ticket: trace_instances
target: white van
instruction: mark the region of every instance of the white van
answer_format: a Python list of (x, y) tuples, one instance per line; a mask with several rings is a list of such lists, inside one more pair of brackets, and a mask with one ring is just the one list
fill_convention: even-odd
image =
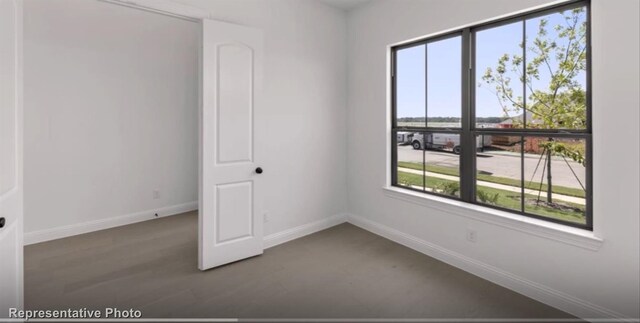
[[(414, 149), (418, 150), (423, 149), (429, 149), (450, 150), (456, 154), (460, 154), (461, 150), (460, 141), (460, 137), (458, 134), (438, 133), (428, 133), (425, 140), (422, 133), (414, 133), (412, 139), (411, 143)], [(482, 136), (478, 136), (476, 142), (476, 148), (482, 148), (491, 143), (491, 138), (487, 135)]]
[(397, 139), (397, 144), (402, 145), (404, 144), (405, 145), (411, 144), (413, 140), (414, 133), (410, 132), (399, 132), (398, 131), (396, 141)]

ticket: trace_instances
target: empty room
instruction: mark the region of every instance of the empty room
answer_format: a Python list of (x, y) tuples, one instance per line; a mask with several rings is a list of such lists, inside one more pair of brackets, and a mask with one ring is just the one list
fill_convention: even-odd
[(640, 0), (0, 0), (0, 321), (95, 322), (267, 322), (640, 322)]

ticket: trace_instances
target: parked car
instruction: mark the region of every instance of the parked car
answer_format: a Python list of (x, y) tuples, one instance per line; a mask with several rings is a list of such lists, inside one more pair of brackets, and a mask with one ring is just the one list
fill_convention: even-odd
[[(461, 150), (460, 141), (460, 136), (456, 134), (432, 133), (426, 134), (426, 141), (422, 133), (415, 133), (412, 138), (411, 144), (415, 150), (426, 149), (449, 150), (456, 154), (460, 154)], [(478, 136), (476, 142), (476, 147), (479, 149), (491, 144), (491, 138), (487, 134), (482, 136)]]

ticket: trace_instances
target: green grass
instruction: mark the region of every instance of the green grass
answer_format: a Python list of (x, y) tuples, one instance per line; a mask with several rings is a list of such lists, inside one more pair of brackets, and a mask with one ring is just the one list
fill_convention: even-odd
[[(423, 183), (423, 178), (421, 175), (408, 173), (404, 172), (398, 172), (398, 182), (405, 186), (409, 185), (418, 186), (422, 187)], [(426, 187), (433, 188), (449, 183), (454, 182), (449, 180), (431, 177), (426, 177)]]
[[(518, 187), (520, 187), (520, 180), (484, 174), (477, 174), (476, 176), (478, 180), (494, 183)], [(552, 188), (552, 192), (564, 195), (585, 198), (585, 192), (581, 189), (554, 185)], [(459, 176), (459, 169), (454, 167), (441, 166), (437, 165), (432, 165), (426, 164), (426, 171), (446, 175)], [(405, 162), (399, 161), (398, 164), (399, 167), (407, 168), (422, 171), (422, 163), (410, 162)], [(543, 192), (547, 192), (547, 184), (543, 185), (540, 189), (540, 183), (526, 181), (525, 186), (526, 189), (540, 190)]]
[[(526, 204), (525, 209), (527, 213), (554, 218), (566, 221), (585, 224), (585, 215), (584, 206), (567, 202), (561, 202), (565, 205), (580, 209), (580, 211), (558, 209), (544, 205), (532, 205)], [(521, 207), (520, 194), (509, 191), (486, 187), (482, 187), (481, 190), (488, 194), (499, 194), (498, 199), (494, 205), (500, 207), (519, 211)], [(399, 171), (398, 174), (398, 183), (405, 186), (412, 185), (422, 187), (423, 183), (423, 176), (416, 174), (408, 173)], [(431, 177), (427, 177), (426, 182), (426, 187), (432, 189), (448, 183), (455, 182), (449, 180)], [(537, 199), (537, 196), (525, 194), (525, 199), (531, 201)]]

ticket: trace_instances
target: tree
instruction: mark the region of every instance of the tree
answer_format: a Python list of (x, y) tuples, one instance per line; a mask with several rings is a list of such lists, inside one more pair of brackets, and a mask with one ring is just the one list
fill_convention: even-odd
[[(513, 118), (515, 127), (523, 127), (523, 120), (513, 117), (519, 115), (529, 118), (528, 111), (535, 122), (527, 122), (526, 128), (555, 129), (584, 129), (586, 125), (586, 91), (578, 80), (580, 73), (585, 72), (587, 65), (587, 25), (584, 7), (562, 12), (562, 21), (554, 26), (555, 35), (549, 33), (549, 19), (540, 19), (536, 37), (526, 49), (526, 58), (521, 54), (505, 54), (500, 57), (495, 68), (488, 68), (482, 78), (495, 95), (506, 117)], [(551, 164), (551, 156), (555, 155), (570, 158), (584, 165), (585, 159), (582, 151), (550, 138), (547, 142), (540, 145), (546, 155), (547, 186), (547, 202), (552, 203)], [(510, 75), (516, 75), (526, 88), (527, 95), (526, 100), (514, 94)], [(534, 81), (548, 81), (548, 86), (533, 88)], [(526, 39), (519, 47), (523, 48), (529, 44)]]

